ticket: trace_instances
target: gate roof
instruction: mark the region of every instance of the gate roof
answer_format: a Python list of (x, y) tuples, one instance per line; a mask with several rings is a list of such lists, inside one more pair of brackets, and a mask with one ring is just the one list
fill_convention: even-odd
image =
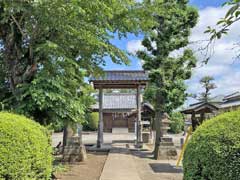
[(101, 87), (105, 89), (119, 89), (126, 88), (130, 89), (133, 88), (137, 88), (137, 86), (146, 86), (147, 83), (149, 79), (148, 78), (148, 74), (146, 71), (140, 70), (129, 71), (125, 70), (116, 70), (114, 71), (104, 71), (103, 75), (102, 75), (98, 77), (94, 77), (90, 78), (90, 82), (92, 82), (94, 86), (95, 89), (99, 89)]

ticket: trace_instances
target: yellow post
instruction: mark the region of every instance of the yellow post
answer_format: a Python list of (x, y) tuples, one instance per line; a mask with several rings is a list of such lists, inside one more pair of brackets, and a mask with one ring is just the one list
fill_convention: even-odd
[(181, 150), (180, 156), (179, 156), (176, 167), (178, 167), (182, 159), (184, 152), (186, 148), (186, 146), (188, 142), (189, 138), (192, 133), (192, 127), (191, 125), (188, 129), (186, 138)]

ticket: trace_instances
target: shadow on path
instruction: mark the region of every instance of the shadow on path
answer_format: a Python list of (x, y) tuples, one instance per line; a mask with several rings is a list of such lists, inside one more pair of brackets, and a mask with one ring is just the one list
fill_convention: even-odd
[(149, 165), (155, 173), (183, 173), (183, 170), (180, 168), (175, 167), (177, 166), (172, 166), (171, 164), (167, 163), (149, 163)]

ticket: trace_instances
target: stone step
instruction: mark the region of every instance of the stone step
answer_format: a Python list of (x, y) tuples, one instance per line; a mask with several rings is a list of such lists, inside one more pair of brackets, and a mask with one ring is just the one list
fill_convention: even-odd
[(160, 146), (174, 146), (174, 143), (172, 142), (160, 142)]
[(163, 137), (160, 139), (164, 142), (173, 142), (173, 139), (170, 137)]

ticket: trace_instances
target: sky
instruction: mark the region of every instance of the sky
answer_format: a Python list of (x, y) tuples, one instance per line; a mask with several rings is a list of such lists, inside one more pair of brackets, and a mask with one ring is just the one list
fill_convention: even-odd
[[(212, 96), (221, 95), (227, 95), (232, 93), (236, 91), (240, 91), (240, 60), (236, 60), (236, 53), (237, 49), (234, 48), (236, 44), (239, 40), (240, 33), (240, 23), (233, 25), (230, 30), (229, 35), (225, 36), (220, 40), (215, 43), (214, 49), (214, 53), (207, 65), (204, 65), (201, 63), (203, 58), (201, 54), (196, 50), (204, 45), (198, 41), (209, 39), (209, 35), (203, 34), (207, 26), (215, 26), (217, 21), (224, 16), (229, 7), (221, 7), (225, 0), (190, 0), (189, 4), (198, 8), (199, 12), (199, 16), (198, 24), (193, 28), (192, 33), (190, 37), (190, 42), (194, 42), (188, 46), (193, 49), (198, 60), (198, 66), (194, 69), (192, 78), (186, 82), (188, 94), (189, 93), (197, 94), (203, 91), (198, 81), (203, 77), (209, 75), (214, 77), (217, 88), (212, 91)], [(143, 49), (141, 43), (142, 37), (141, 35), (137, 37), (130, 34), (127, 38), (119, 40), (117, 39), (112, 40), (112, 43), (118, 47), (128, 52), (134, 53), (138, 50)], [(130, 57), (131, 62), (129, 66), (123, 65), (117, 65), (112, 63), (110, 59), (107, 59), (107, 65), (103, 68), (106, 70), (138, 70), (142, 69), (141, 62), (140, 60), (133, 56)], [(186, 102), (186, 106), (194, 102), (196, 100), (189, 98)]]

